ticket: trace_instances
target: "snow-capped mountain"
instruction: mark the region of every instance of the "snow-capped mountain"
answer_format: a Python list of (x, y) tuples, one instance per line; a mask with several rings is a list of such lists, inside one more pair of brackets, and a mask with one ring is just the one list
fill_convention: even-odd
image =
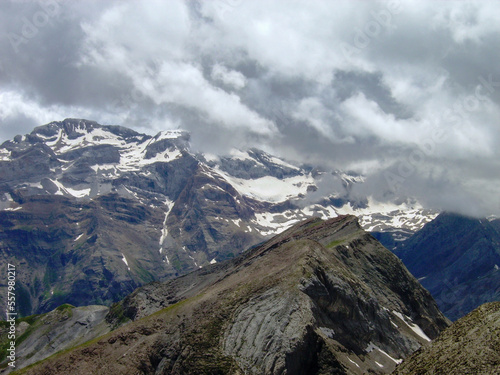
[[(353, 199), (350, 195), (352, 185), (363, 182), (363, 176), (337, 171), (326, 171), (295, 165), (256, 149), (240, 151), (235, 150), (229, 155), (196, 154), (189, 149), (189, 133), (179, 130), (162, 131), (153, 137), (119, 126), (102, 126), (89, 120), (67, 119), (35, 128), (31, 134), (16, 137), (0, 146), (0, 209), (2, 262), (16, 260), (24, 265), (19, 277), (26, 299), (32, 301), (24, 313), (47, 311), (62, 301), (75, 304), (104, 303), (116, 300), (146, 282), (175, 276), (229, 258), (304, 219), (313, 216), (331, 218), (341, 214), (357, 214), (363, 228), (370, 231), (391, 233), (392, 240), (403, 240), (438, 215), (413, 202), (382, 204), (369, 197)], [(318, 186), (326, 176), (342, 188), (318, 197)]]

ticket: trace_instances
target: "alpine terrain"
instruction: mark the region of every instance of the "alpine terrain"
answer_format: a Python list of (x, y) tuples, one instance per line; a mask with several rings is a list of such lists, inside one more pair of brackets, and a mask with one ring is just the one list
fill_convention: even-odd
[(471, 218), (449, 213), (443, 213), (407, 240), (400, 243), (395, 252), (402, 260), (406, 266), (425, 288), (431, 292), (442, 312), (451, 320), (455, 320), (467, 314), (477, 307), (487, 302), (500, 301), (500, 240), (499, 219), (492, 220)]
[[(53, 320), (64, 312), (71, 327), (76, 314), (88, 325), (87, 336), (92, 337), (92, 332), (103, 332), (104, 326), (114, 330), (71, 350), (65, 350), (18, 373), (25, 374), (170, 374), (390, 374), (397, 364), (435, 337), (449, 324), (430, 295), (405, 268), (400, 260), (360, 227), (357, 217), (346, 215), (325, 221), (315, 218), (302, 221), (268, 241), (230, 260), (204, 267), (184, 276), (161, 283), (155, 282), (139, 288), (119, 303), (112, 306), (105, 318), (101, 315), (96, 319), (85, 318), (85, 312), (69, 306), (62, 306), (58, 315), (53, 312), (42, 318)], [(50, 338), (63, 349), (70, 339), (60, 330)], [(32, 333), (44, 328), (34, 320)]]
[[(17, 264), (17, 305), (20, 316), (49, 312), (63, 303), (79, 306), (96, 304), (107, 305), (124, 297), (139, 286), (152, 281), (169, 279), (230, 258), (311, 216), (330, 218), (342, 214), (359, 215), (361, 226), (369, 231), (390, 233), (392, 241), (405, 239), (435, 217), (436, 213), (425, 210), (416, 202), (408, 200), (382, 205), (370, 197), (356, 198), (351, 194), (353, 186), (363, 183), (363, 176), (339, 171), (325, 171), (315, 167), (294, 165), (257, 149), (232, 152), (221, 156), (194, 153), (190, 149), (190, 134), (179, 130), (163, 131), (152, 137), (120, 126), (103, 126), (89, 120), (67, 119), (35, 128), (30, 134), (19, 136), (0, 145), (0, 265)], [(317, 188), (326, 177), (337, 181), (339, 189), (320, 196)], [(0, 291), (0, 303), (7, 294)]]
[(394, 374), (400, 375), (413, 374), (474, 374), (495, 375), (500, 373), (500, 302), (493, 302), (482, 305), (466, 316), (460, 319), (449, 327), (435, 340), (431, 344), (420, 349), (398, 366)]

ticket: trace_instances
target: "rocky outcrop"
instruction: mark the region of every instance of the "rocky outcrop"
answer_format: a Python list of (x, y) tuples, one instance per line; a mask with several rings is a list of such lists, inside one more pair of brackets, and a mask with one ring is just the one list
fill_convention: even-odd
[(346, 216), (324, 221), (314, 218), (298, 224), (267, 242), (231, 260), (204, 268), (166, 283), (154, 283), (138, 289), (119, 304), (113, 305), (106, 319), (115, 326), (131, 321), (91, 344), (46, 360), (37, 366), (26, 370), (26, 374), (85, 374), (89, 373), (152, 374), (194, 374), (207, 373), (230, 374), (341, 374), (390, 373), (398, 362), (439, 334), (448, 324), (431, 297), (406, 270), (399, 259), (361, 229), (355, 217)]
[[(48, 357), (62, 350), (72, 348), (110, 331), (111, 327), (104, 319), (110, 309), (105, 306), (93, 306), (75, 307), (71, 305), (62, 305), (48, 313), (17, 320), (16, 333), (16, 356), (15, 367), (8, 366), (8, 361), (3, 355), (0, 373), (5, 375), (16, 369), (22, 368)], [(7, 340), (6, 327), (1, 329), (2, 340)]]
[(492, 302), (481, 306), (466, 316), (458, 320), (449, 327), (435, 340), (429, 345), (421, 348), (397, 367), (393, 374), (401, 375), (412, 374), (477, 374), (492, 375), (500, 373), (500, 302)]

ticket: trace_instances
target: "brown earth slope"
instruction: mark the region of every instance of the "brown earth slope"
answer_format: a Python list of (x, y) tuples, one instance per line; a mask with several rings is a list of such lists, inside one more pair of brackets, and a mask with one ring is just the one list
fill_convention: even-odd
[(500, 302), (493, 302), (484, 304), (446, 329), (440, 336), (429, 345), (420, 349), (398, 366), (394, 374), (410, 374), (414, 375), (433, 374), (476, 374), (489, 375), (500, 374)]
[(162, 284), (154, 283), (138, 289), (118, 305), (113, 306), (107, 319), (118, 324), (127, 318), (133, 321), (87, 344), (59, 354), (18, 373), (38, 375), (49, 374), (277, 374), (377, 374), (390, 373), (398, 362), (412, 353), (431, 338), (435, 338), (450, 323), (440, 312), (431, 296), (409, 273), (399, 259), (363, 230), (354, 216), (344, 216), (326, 221), (310, 219), (295, 226), (262, 245), (230, 261), (204, 268), (183, 277)]

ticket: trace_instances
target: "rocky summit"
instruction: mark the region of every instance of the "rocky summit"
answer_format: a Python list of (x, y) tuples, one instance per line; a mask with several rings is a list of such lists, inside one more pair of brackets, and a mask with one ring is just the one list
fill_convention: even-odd
[(484, 304), (466, 316), (454, 323), (448, 328), (435, 340), (431, 344), (420, 349), (398, 366), (394, 374), (398, 375), (431, 374), (471, 374), (494, 375), (500, 374), (500, 302), (493, 302)]
[(112, 306), (105, 319), (108, 325), (116, 327), (113, 331), (76, 348), (62, 352), (20, 372), (26, 374), (165, 374), (390, 374), (397, 364), (435, 337), (449, 324), (430, 295), (405, 268), (400, 260), (360, 227), (355, 216), (340, 216), (331, 220), (309, 219), (297, 224), (263, 244), (247, 251), (234, 259), (208, 266), (174, 280), (161, 283), (155, 282), (139, 288), (121, 302)]
[[(259, 150), (233, 150), (227, 155), (197, 154), (190, 149), (190, 134), (180, 130), (163, 131), (154, 136), (141, 134), (121, 126), (104, 126), (88, 120), (68, 119), (35, 128), (30, 134), (18, 136), (0, 145), (0, 267), (10, 263), (17, 265), (18, 312), (23, 316), (51, 311), (64, 302), (77, 306), (115, 303), (139, 286), (152, 281), (170, 279), (230, 258), (311, 216), (326, 218), (348, 213), (359, 215), (361, 226), (368, 230), (391, 233), (391, 238), (404, 239), (437, 215), (424, 209), (411, 200), (382, 204), (369, 197), (356, 197), (351, 194), (353, 186), (363, 183), (363, 176), (339, 171), (326, 171), (310, 166), (297, 166)], [(337, 190), (323, 194), (320, 188), (325, 180), (336, 181)], [(0, 303), (4, 303), (6, 292), (0, 292)]]

